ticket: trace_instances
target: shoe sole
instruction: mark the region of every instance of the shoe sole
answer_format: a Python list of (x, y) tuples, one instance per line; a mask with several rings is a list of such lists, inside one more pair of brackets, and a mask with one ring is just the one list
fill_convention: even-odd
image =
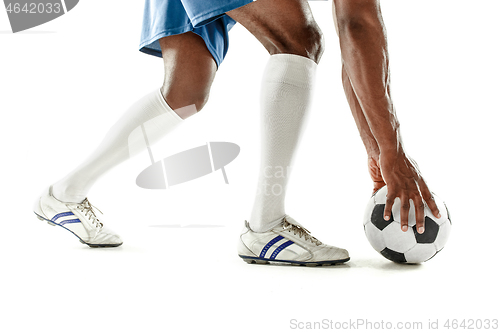
[(350, 260), (350, 257), (343, 259), (326, 261), (314, 262), (303, 262), (295, 261), (281, 260), (273, 259), (259, 258), (241, 255), (238, 256), (244, 260), (244, 261), (250, 264), (283, 264), (295, 266), (317, 267), (318, 266), (328, 266), (340, 264), (344, 263)]
[(34, 213), (39, 220), (47, 222), (49, 225), (53, 226), (57, 226), (61, 227), (70, 232), (79, 239), (79, 241), (83, 244), (87, 245), (92, 248), (100, 248), (113, 247), (117, 247), (123, 244), (124, 243), (114, 244), (91, 244), (84, 241), (76, 234), (70, 230), (61, 225), (55, 223), (39, 215), (35, 212)]

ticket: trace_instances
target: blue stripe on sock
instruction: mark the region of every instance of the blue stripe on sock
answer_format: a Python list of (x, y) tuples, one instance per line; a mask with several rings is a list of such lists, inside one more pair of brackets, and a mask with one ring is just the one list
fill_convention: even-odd
[(279, 241), (285, 237), (282, 236), (278, 236), (274, 238), (265, 245), (260, 254), (259, 257), (264, 258), (264, 257), (268, 250), (271, 246)]
[(270, 258), (271, 259), (275, 259), (276, 257), (282, 250), (291, 245), (295, 243), (292, 241), (288, 241), (282, 244), (277, 248), (276, 249), (272, 254)]

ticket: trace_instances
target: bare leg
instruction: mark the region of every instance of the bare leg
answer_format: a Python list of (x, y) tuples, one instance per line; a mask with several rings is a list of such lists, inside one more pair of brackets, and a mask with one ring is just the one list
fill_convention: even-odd
[(323, 36), (317, 24), (314, 19), (307, 0), (260, 0), (226, 13), (241, 24), (258, 39), (271, 55), (283, 53), (304, 56), (318, 63), (323, 52)]
[(191, 31), (184, 34), (171, 36), (160, 39), (160, 43), (164, 65), (165, 73), (163, 86), (161, 90), (164, 97), (170, 106), (174, 110), (195, 104), (196, 108), (199, 112), (208, 100), (210, 89), (216, 73), (217, 67), (215, 61), (207, 48), (203, 39)]

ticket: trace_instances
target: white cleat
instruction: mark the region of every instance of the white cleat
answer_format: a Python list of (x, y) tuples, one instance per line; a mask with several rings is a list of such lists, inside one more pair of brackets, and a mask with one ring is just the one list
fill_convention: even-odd
[(71, 203), (63, 202), (54, 197), (52, 193), (52, 186), (50, 186), (40, 197), (35, 203), (33, 210), (39, 219), (46, 221), (53, 226), (59, 226), (71, 232), (79, 238), (80, 242), (91, 247), (115, 247), (119, 246), (123, 243), (120, 237), (110, 230), (104, 227), (102, 223), (97, 218), (94, 211), (94, 208), (87, 199), (80, 203)]
[(249, 223), (245, 220), (245, 226), (238, 243), (238, 254), (246, 263), (257, 263), (261, 264), (274, 263), (311, 266), (332, 265), (347, 262), (350, 258), (347, 250), (324, 244), (310, 234), (310, 232), (289, 216), (285, 216), (281, 224), (267, 232), (261, 233), (254, 232), (249, 228)]

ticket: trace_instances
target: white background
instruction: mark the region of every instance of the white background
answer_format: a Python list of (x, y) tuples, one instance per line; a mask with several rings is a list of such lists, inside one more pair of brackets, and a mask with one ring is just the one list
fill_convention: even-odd
[[(343, 93), (340, 77), (340, 52), (330, 13), (331, 2), (310, 2), (313, 12), (324, 33), (327, 49), (320, 64), (314, 105), (297, 158), (287, 200), (287, 211), (324, 242), (349, 249), (352, 261), (339, 267), (313, 268), (248, 265), (236, 256), (236, 241), (244, 219), (249, 218), (259, 156), (258, 98), (261, 75), (268, 57), (263, 47), (239, 25), (230, 32), (231, 48), (214, 81), (210, 102), (205, 109), (152, 149), (156, 160), (210, 141), (230, 141), (242, 147), (239, 157), (226, 167), (230, 185), (226, 185), (220, 172), (162, 191), (148, 191), (135, 186), (135, 178), (150, 162), (146, 152), (114, 169), (94, 187), (88, 198), (105, 213), (102, 220), (125, 239), (122, 247), (114, 249), (90, 249), (61, 228), (51, 228), (34, 217), (30, 207), (41, 191), (71, 170), (93, 150), (111, 126), (131, 103), (162, 84), (162, 60), (138, 52), (143, 2), (85, 0), (63, 17), (25, 32), (12, 35), (6, 13), (0, 9), (0, 32), (1, 190), (2, 225), (0, 289), (0, 331), (5, 332), (182, 332), (214, 330), (237, 332), (289, 332), (291, 321), (347, 321), (359, 318), (378, 322), (421, 321), (427, 327), (428, 320), (465, 319), (498, 319), (498, 185), (498, 99), (500, 67), (498, 0), (462, 1), (453, 0), (381, 1), (388, 33), (392, 74), (392, 91), (407, 151), (418, 163), (432, 190), (445, 199), (452, 216), (453, 232), (445, 250), (423, 265), (403, 266), (390, 263), (370, 248), (362, 228), (363, 209), (371, 193), (365, 153)], [(207, 227), (187, 228), (191, 223)]]

